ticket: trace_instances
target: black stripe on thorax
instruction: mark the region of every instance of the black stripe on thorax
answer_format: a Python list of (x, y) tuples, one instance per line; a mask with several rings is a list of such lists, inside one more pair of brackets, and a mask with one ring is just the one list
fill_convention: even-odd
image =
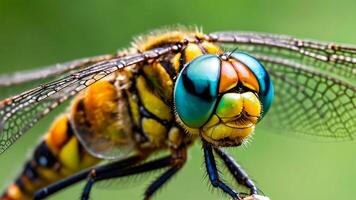
[(163, 59), (159, 61), (159, 62), (165, 70), (170, 77), (172, 81), (173, 80), (174, 80), (176, 76), (176, 73), (172, 63), (169, 61)]
[(142, 105), (140, 107), (140, 114), (142, 117), (151, 118), (157, 121), (166, 127), (170, 127), (172, 124), (172, 122), (165, 120), (163, 120), (159, 118), (155, 115), (150, 112)]
[[(140, 95), (139, 95), (136, 87), (134, 87), (132, 88), (137, 95), (138, 99), (138, 102), (140, 114), (140, 119), (141, 121), (143, 117), (150, 118), (151, 118), (157, 121), (166, 127), (170, 127), (172, 124), (172, 122), (165, 120), (163, 120), (158, 117), (146, 109), (143, 104), (141, 99)], [(137, 76), (142, 75), (146, 82), (149, 83), (148, 79), (145, 74), (146, 73), (142, 73), (142, 70), (141, 73), (137, 74)], [(148, 84), (149, 88), (150, 86), (151, 90), (154, 90), (154, 88)], [(172, 112), (172, 109), (171, 110)], [(142, 130), (142, 127), (141, 128)]]

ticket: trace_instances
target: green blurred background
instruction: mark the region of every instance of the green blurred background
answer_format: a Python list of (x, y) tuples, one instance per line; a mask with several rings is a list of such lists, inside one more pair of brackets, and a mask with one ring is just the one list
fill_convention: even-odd
[[(35, 1), (15, 0), (0, 0), (0, 73), (32, 68), (82, 57), (114, 52), (118, 49), (128, 46), (134, 36), (162, 26), (180, 24), (202, 26), (205, 32), (229, 30), (244, 30), (288, 34), (302, 37), (356, 44), (356, 2), (352, 0), (322, 0), (312, 1), (308, 0), (290, 1), (283, 0), (275, 1), (256, 0), (252, 1), (221, 0), (217, 1), (178, 1), (156, 0), (121, 2), (113, 0), (101, 1), (86, 0), (70, 1), (57, 1), (39, 0)], [(258, 130), (253, 141), (248, 147), (235, 150), (232, 153), (264, 192), (273, 200), (307, 200), (356, 199), (356, 142), (332, 143), (323, 143), (272, 134)], [(228, 199), (212, 189), (203, 178), (204, 173), (201, 148), (196, 144), (190, 152), (189, 161), (182, 171), (165, 187), (156, 195), (154, 199)], [(49, 125), (56, 113), (45, 119), (22, 138), (0, 158), (0, 187), (8, 184), (21, 168), (26, 156)], [(104, 189), (94, 188), (91, 199), (139, 199), (150, 181), (144, 180), (144, 183), (136, 182), (134, 187), (127, 187), (119, 185), (108, 190)], [(49, 199), (79, 199), (83, 184), (79, 184)]]

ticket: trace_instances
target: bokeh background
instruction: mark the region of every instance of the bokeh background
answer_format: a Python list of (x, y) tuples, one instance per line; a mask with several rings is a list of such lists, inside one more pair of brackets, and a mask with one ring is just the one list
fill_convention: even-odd
[[(39, 0), (35, 1), (15, 0), (0, 0), (0, 73), (6, 73), (18, 70), (27, 69), (77, 58), (114, 52), (118, 49), (129, 46), (133, 36), (164, 26), (178, 24), (202, 26), (205, 32), (228, 30), (244, 30), (288, 34), (300, 37), (356, 44), (356, 2), (352, 0), (306, 0), (292, 1), (280, 0), (276, 1), (254, 0), (186, 1), (149, 0), (143, 1), (124, 1), (108, 0), (104, 1), (84, 0), (71, 1), (67, 0), (57, 1)], [(252, 143), (246, 148), (235, 149), (232, 153), (264, 192), (273, 200), (308, 200), (355, 199), (356, 193), (356, 142), (324, 143), (283, 136), (258, 130)], [(203, 178), (204, 172), (201, 148), (196, 144), (190, 152), (189, 162), (175, 178), (154, 197), (159, 200), (168, 199), (229, 199), (220, 193), (212, 190)], [(47, 128), (56, 113), (43, 120), (0, 157), (0, 188), (8, 184), (21, 168), (26, 156)], [(126, 187), (125, 181), (119, 182), (117, 186), (106, 189), (93, 188), (92, 199), (139, 199), (149, 182), (146, 178), (142, 181), (136, 182), (130, 187)], [(83, 183), (55, 195), (49, 199), (79, 199)]]

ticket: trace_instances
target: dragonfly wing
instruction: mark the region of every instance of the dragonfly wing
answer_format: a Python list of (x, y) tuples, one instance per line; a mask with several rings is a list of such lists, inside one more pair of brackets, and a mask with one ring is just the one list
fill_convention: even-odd
[(208, 35), (212, 40), (226, 45), (227, 48), (236, 48), (251, 54), (261, 61), (269, 72), (273, 81), (275, 88), (275, 97), (271, 109), (262, 122), (267, 128), (271, 127), (273, 131), (281, 133), (295, 133), (327, 139), (338, 140), (351, 140), (356, 129), (356, 47), (351, 45), (342, 45), (333, 43), (299, 39), (287, 36), (242, 32), (224, 32), (222, 33), (213, 33)]
[(275, 98), (270, 111), (266, 117), (265, 126), (272, 126), (274, 130), (283, 133), (287, 133), (291, 132), (311, 136), (321, 136), (326, 139), (339, 140), (352, 140), (356, 131), (356, 87), (347, 82), (341, 80), (334, 77), (329, 74), (321, 73), (317, 71), (313, 71), (310, 67), (295, 62), (291, 60), (281, 58), (255, 54), (254, 56), (261, 61), (268, 70), (272, 78), (275, 88)]
[(43, 67), (33, 70), (22, 71), (9, 74), (0, 75), (0, 90), (2, 91), (0, 95), (0, 99), (4, 99), (4, 98), (14, 94), (19, 91), (23, 91), (27, 89), (31, 86), (37, 85), (48, 82), (59, 76), (64, 75), (72, 71), (82, 69), (88, 66), (101, 61), (106, 60), (112, 59), (115, 55), (103, 55), (99, 56), (84, 58), (71, 61)]
[(145, 52), (122, 57), (96, 63), (78, 71), (48, 83), (46, 83), (20, 94), (4, 100), (0, 102), (0, 154), (3, 152), (21, 136), (25, 132), (44, 116), (68, 99), (97, 81), (127, 66), (131, 65), (151, 59), (153, 59), (181, 48), (177, 44), (164, 47), (159, 47)]
[(323, 71), (327, 73), (331, 73), (341, 78), (351, 81), (355, 84), (356, 76), (356, 46), (352, 45), (340, 44), (329, 42), (324, 42), (312, 40), (300, 39), (289, 36), (281, 35), (274, 35), (261, 33), (243, 32), (222, 32), (209, 34), (210, 39), (224, 44), (232, 44), (240, 50), (252, 53), (258, 53), (272, 56), (276, 56), (293, 60), (296, 62), (305, 64), (309, 67), (319, 71)]

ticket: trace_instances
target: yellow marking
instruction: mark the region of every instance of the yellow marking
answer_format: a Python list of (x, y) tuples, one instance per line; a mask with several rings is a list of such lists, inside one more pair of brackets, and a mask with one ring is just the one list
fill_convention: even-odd
[(256, 95), (251, 92), (245, 92), (247, 93), (243, 93), (242, 95), (244, 99), (243, 101), (244, 109), (248, 115), (253, 116), (260, 116), (261, 112), (261, 104)]
[(230, 127), (222, 123), (208, 129), (206, 130), (208, 131), (203, 131), (202, 136), (206, 139), (211, 142), (215, 142), (218, 140), (226, 138), (234, 139), (238, 139), (242, 140), (250, 136), (254, 129), (254, 126), (242, 128), (238, 128)]
[(59, 171), (59, 175), (60, 173), (63, 177), (67, 177), (74, 174), (77, 170), (70, 169), (65, 167), (61, 167)]
[(58, 172), (54, 171), (54, 169), (50, 169), (42, 167), (38, 167), (37, 170), (37, 171), (43, 179), (49, 182), (56, 182), (58, 180), (62, 178), (63, 177), (59, 175)]
[(224, 138), (228, 135), (229, 135), (230, 128), (225, 126), (226, 125), (219, 123), (221, 124), (219, 124), (212, 129), (211, 130), (210, 134), (209, 135), (212, 139), (217, 140)]
[(216, 45), (212, 43), (205, 41), (203, 41), (202, 44), (203, 48), (205, 49), (208, 54), (221, 54), (222, 52), (222, 50)]
[(189, 43), (185, 49), (185, 59), (186, 63), (188, 63), (195, 58), (203, 54), (203, 53), (201, 49), (197, 44), (191, 43), (190, 44)]
[(139, 109), (137, 96), (134, 94), (129, 93), (127, 96), (129, 97), (128, 101), (129, 103), (130, 109), (135, 125), (137, 126), (139, 125), (140, 115)]
[[(218, 116), (213, 115), (201, 130), (201, 134), (203, 138), (212, 143), (218, 145), (223, 145), (225, 141), (228, 144), (238, 144), (243, 141), (250, 136), (253, 132), (259, 116), (261, 112), (261, 105), (257, 97), (253, 92), (247, 92), (242, 94), (234, 93), (228, 93), (224, 94), (220, 101), (216, 110), (216, 113)], [(241, 113), (246, 112), (247, 116)], [(222, 119), (219, 120), (218, 115)], [(230, 139), (230, 141), (224, 140), (226, 139)]]
[(86, 152), (82, 152), (82, 159), (80, 165), (80, 169), (84, 169), (92, 166), (96, 164), (101, 161), (101, 160), (92, 156)]
[(48, 134), (46, 134), (45, 139), (46, 143), (49, 147), (54, 155), (57, 155), (62, 145), (68, 140), (67, 131), (67, 119), (66, 115), (61, 115), (60, 117), (55, 120), (52, 124), (52, 126)]
[(169, 130), (168, 134), (168, 138), (170, 146), (175, 147), (173, 148), (177, 148), (180, 145), (182, 141), (182, 137), (181, 132), (177, 127), (173, 127)]
[(171, 58), (171, 63), (172, 63), (174, 68), (175, 68), (176, 73), (178, 74), (180, 69), (180, 63), (181, 53), (177, 53), (177, 55), (176, 53), (172, 59)]
[(155, 92), (159, 95), (163, 97), (165, 101), (170, 101), (172, 100), (173, 82), (170, 77), (169, 75), (163, 67), (159, 62), (154, 62), (153, 64), (149, 65), (145, 65), (143, 68), (144, 73), (145, 73), (148, 80), (154, 89)]
[(241, 129), (233, 129), (236, 130), (232, 132), (231, 137), (232, 138), (246, 138), (252, 134), (255, 128), (255, 126), (250, 126), (252, 127), (249, 127)]
[(206, 129), (216, 125), (220, 122), (220, 120), (217, 115), (214, 114), (209, 120), (203, 127), (203, 129)]
[(165, 120), (171, 120), (172, 116), (170, 107), (165, 104), (160, 98), (153, 94), (153, 92), (148, 86), (145, 80), (142, 76), (139, 76), (136, 81), (136, 87), (138, 91), (141, 100), (145, 108), (150, 112), (159, 118)]
[(78, 142), (77, 138), (73, 136), (68, 143), (64, 146), (60, 152), (59, 157), (60, 160), (63, 165), (70, 169), (75, 170), (79, 169), (80, 155), (80, 154), (78, 151)]
[(154, 145), (158, 146), (163, 143), (166, 137), (167, 131), (165, 127), (157, 121), (153, 119), (147, 118), (143, 118), (142, 121), (142, 126), (143, 132), (147, 135), (149, 139)]

